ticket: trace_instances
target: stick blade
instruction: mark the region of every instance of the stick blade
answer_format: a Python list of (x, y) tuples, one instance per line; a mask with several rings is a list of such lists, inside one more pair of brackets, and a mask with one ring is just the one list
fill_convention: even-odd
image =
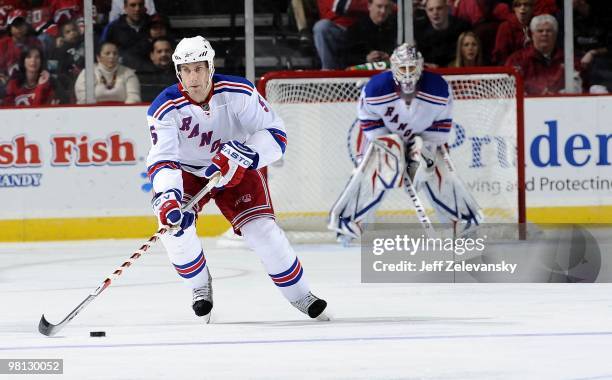
[(57, 326), (52, 324), (46, 320), (45, 316), (43, 314), (39, 323), (38, 329), (40, 333), (46, 336), (53, 336), (57, 331)]

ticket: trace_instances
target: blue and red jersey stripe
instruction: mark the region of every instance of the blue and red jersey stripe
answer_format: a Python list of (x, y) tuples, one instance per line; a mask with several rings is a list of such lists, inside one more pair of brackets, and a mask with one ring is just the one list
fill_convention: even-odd
[(433, 132), (441, 132), (446, 133), (450, 132), (450, 131), (452, 127), (452, 119), (444, 119), (442, 120), (438, 120), (433, 122), (431, 126), (426, 129), (426, 131)]
[(242, 93), (247, 95), (251, 95), (253, 91), (252, 87), (245, 83), (235, 82), (231, 81), (224, 80), (219, 82), (214, 83), (214, 95), (223, 92), (229, 92)]
[(270, 128), (266, 129), (271, 133), (272, 136), (278, 144), (280, 146), (282, 153), (284, 153), (286, 149), (287, 141), (287, 137), (285, 132), (275, 128)]
[(360, 129), (365, 132), (384, 127), (384, 121), (381, 119), (377, 120), (360, 120)]
[(170, 161), (159, 161), (149, 166), (147, 172), (150, 181), (153, 182), (154, 177), (163, 169), (180, 169), (180, 165), (178, 162)]

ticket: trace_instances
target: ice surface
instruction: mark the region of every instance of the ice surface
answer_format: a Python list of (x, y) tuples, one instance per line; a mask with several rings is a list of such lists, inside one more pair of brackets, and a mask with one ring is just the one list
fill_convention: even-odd
[[(271, 282), (254, 253), (241, 248), (216, 248), (215, 240), (204, 240), (207, 261), (214, 279), (214, 312), (211, 325), (203, 325), (191, 311), (191, 294), (174, 271), (160, 245), (141, 258), (56, 336), (51, 338), (40, 335), (36, 329), (42, 312), (53, 323), (57, 323), (143, 242), (135, 240), (6, 244), (0, 247), (0, 358), (64, 358), (64, 375), (46, 375), (41, 378), (104, 379), (326, 378), (337, 379), (612, 379), (612, 284), (360, 284), (360, 250), (332, 245), (295, 246), (315, 295), (325, 298), (335, 319), (328, 323), (311, 321), (288, 304)], [(104, 338), (89, 338), (89, 331), (107, 331)]]

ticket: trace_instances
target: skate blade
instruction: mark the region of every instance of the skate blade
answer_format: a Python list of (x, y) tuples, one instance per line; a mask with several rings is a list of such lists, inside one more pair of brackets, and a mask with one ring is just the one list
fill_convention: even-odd
[(326, 322), (331, 321), (331, 318), (329, 314), (328, 315), (325, 311), (315, 318), (318, 321)]
[(212, 312), (211, 312), (206, 315), (200, 318), (204, 319), (203, 320), (205, 325), (206, 324), (210, 324)]

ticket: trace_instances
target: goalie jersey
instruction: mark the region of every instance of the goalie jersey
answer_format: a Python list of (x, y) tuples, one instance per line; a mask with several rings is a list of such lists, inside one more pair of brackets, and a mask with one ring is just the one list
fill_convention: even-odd
[(191, 99), (188, 94), (184, 92), (180, 83), (166, 88), (152, 103), (148, 110), (147, 119), (152, 145), (147, 158), (148, 174), (155, 192), (163, 192), (172, 188), (183, 190), (180, 170), (162, 170), (166, 169), (182, 169), (201, 177), (222, 144), (232, 140), (236, 140), (246, 145), (259, 154), (257, 168), (261, 168), (281, 158), (284, 153), (287, 141), (284, 124), (250, 82), (242, 77), (215, 74), (209, 97), (204, 103), (199, 104)]
[(373, 76), (361, 92), (358, 108), (358, 116), (360, 123), (360, 128), (370, 142), (377, 136), (393, 133), (397, 134), (406, 142), (414, 135), (419, 135), (427, 143), (438, 145), (446, 143), (449, 137), (452, 124), (452, 93), (449, 85), (442, 76), (425, 70), (418, 81), (415, 96), (409, 104), (399, 96), (391, 70)]

